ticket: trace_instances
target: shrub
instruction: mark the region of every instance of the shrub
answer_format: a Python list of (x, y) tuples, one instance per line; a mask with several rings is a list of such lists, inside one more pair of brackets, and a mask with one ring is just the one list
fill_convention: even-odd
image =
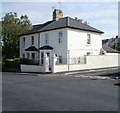
[(3, 66), (8, 67), (19, 67), (20, 62), (20, 58), (17, 58), (13, 59), (7, 59), (3, 60)]
[(1, 65), (2, 63), (2, 71), (12, 71), (10, 70), (15, 71), (17, 71), (15, 70), (20, 71), (20, 64), (32, 64), (32, 60), (24, 58), (16, 58), (14, 59), (4, 59), (4, 60), (0, 62)]
[(1, 61), (2, 67), (3, 72), (4, 71), (10, 68), (20, 68), (20, 64), (28, 64), (28, 65), (32, 64), (32, 60), (24, 58), (16, 58), (14, 59), (3, 59), (5, 60)]
[(32, 60), (31, 59), (21, 58), (20, 59), (20, 63), (23, 64), (32, 64)]

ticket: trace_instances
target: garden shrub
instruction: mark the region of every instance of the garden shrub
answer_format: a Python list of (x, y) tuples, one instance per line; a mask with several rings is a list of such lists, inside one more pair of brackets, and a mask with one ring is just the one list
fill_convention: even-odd
[(20, 62), (20, 58), (17, 58), (13, 59), (7, 59), (3, 60), (3, 66), (8, 67), (19, 67)]
[(20, 59), (20, 63), (23, 64), (32, 64), (32, 60), (31, 59), (21, 58)]

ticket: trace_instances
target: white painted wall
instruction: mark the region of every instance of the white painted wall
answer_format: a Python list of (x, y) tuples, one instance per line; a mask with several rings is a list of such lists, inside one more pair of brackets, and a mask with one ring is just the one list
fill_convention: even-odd
[[(54, 48), (53, 49), (53, 50), (49, 52), (51, 53), (50, 56), (51, 57), (54, 55), (52, 54), (57, 54), (58, 57), (61, 56), (64, 58), (76, 58), (80, 56), (83, 56), (87, 54), (87, 52), (89, 52), (93, 55), (99, 55), (100, 51), (100, 50), (102, 47), (102, 35), (100, 33), (96, 33), (87, 31), (77, 30), (69, 28), (64, 28), (62, 29), (54, 30), (43, 32), (40, 33), (40, 47), (46, 45), (45, 42), (45, 33), (48, 33), (49, 37), (49, 42), (50, 43), (46, 44)], [(36, 48), (40, 48), (38, 46), (38, 33), (29, 35), (21, 36), (20, 39), (20, 56), (21, 58), (24, 52), (27, 59), (27, 55), (28, 51), (25, 51), (25, 49), (31, 46), (32, 46), (31, 41), (31, 37), (34, 36), (34, 45)], [(59, 40), (59, 36), (58, 33), (61, 32), (63, 33), (63, 36), (62, 43), (59, 43), (58, 38)], [(90, 34), (91, 36), (91, 44), (89, 45), (87, 45), (87, 34)], [(37, 59), (41, 58), (41, 52), (43, 52), (43, 50), (40, 50), (40, 54), (38, 56), (37, 52), (34, 52), (35, 54), (35, 58)], [(23, 37), (25, 37), (25, 46), (23, 46)], [(29, 52), (30, 54), (30, 59), (31, 57), (31, 53), (33, 53), (33, 52)], [(44, 53), (48, 52), (46, 51), (48, 50), (44, 50)], [(69, 54), (68, 52), (69, 50)], [(67, 60), (66, 61), (67, 63)]]
[[(67, 29), (66, 28), (62, 29), (49, 31), (44, 32), (40, 33), (40, 43), (41, 41), (40, 46), (41, 47), (45, 45), (45, 33), (48, 33), (49, 35), (49, 41), (48, 45), (54, 48), (52, 52), (53, 54), (57, 54), (57, 56), (63, 56), (65, 59), (67, 56)], [(59, 43), (58, 41), (58, 37), (59, 39), (58, 34), (59, 32), (63, 32), (63, 38), (62, 43)]]
[[(70, 50), (70, 57), (77, 57), (85, 55), (87, 55), (87, 52), (91, 52), (93, 56), (94, 55), (99, 55), (100, 50), (102, 47), (102, 35), (100, 33), (96, 33), (92, 32), (79, 30), (71, 29), (69, 27), (68, 32), (68, 50)], [(90, 34), (91, 36), (91, 44), (89, 45), (87, 45), (87, 34)]]
[[(86, 56), (86, 64), (82, 64), (68, 65), (55, 65), (56, 63), (56, 58), (55, 56), (53, 61), (52, 72), (54, 73), (68, 71), (84, 70), (89, 69), (94, 69), (105, 68), (112, 67), (116, 67), (120, 66), (120, 60), (119, 62), (120, 54), (118, 55), (98, 55)], [(47, 67), (43, 66), (29, 65), (23, 65), (22, 63), (21, 67), (21, 71), (24, 72), (45, 72), (45, 71)]]
[[(31, 37), (34, 36), (34, 45), (33, 46), (35, 46), (36, 48), (38, 48), (38, 33), (35, 34), (31, 34), (31, 35), (25, 35), (25, 36), (22, 36), (20, 37), (20, 58), (22, 58), (22, 54), (25, 53), (25, 56), (27, 58), (27, 53), (28, 53), (28, 51), (25, 51), (26, 48), (30, 47), (30, 46), (32, 46)], [(25, 46), (23, 45), (23, 37), (25, 37)], [(35, 54), (35, 58), (38, 59), (38, 55), (36, 54), (36, 52), (34, 52)], [(29, 52), (30, 54), (31, 55), (32, 52)], [(30, 57), (32, 57), (30, 56)]]
[(106, 53), (106, 55), (113, 55), (111, 56), (115, 55), (115, 56), (120, 54), (120, 53)]
[(39, 66), (35, 65), (27, 65), (21, 64), (21, 72), (44, 72), (44, 66), (40, 66), (39, 64)]
[(86, 56), (86, 60), (88, 60), (86, 62), (88, 63), (81, 65), (70, 65), (70, 69), (71, 71), (76, 70), (93, 69), (104, 68), (111, 67), (115, 67), (120, 66), (119, 62), (118, 61), (118, 57), (120, 57), (120, 56), (116, 55), (117, 56), (110, 56), (104, 55), (106, 56)]
[(69, 71), (68, 70), (68, 65), (55, 65), (55, 68), (54, 73), (61, 72)]
[(120, 54), (118, 55), (103, 55), (99, 56), (101, 55), (97, 56), (99, 55), (90, 56), (86, 56), (86, 64), (82, 64), (78, 65), (79, 64), (75, 65), (55, 65), (54, 73), (58, 72), (71, 71), (79, 70), (94, 69), (105, 68), (112, 67), (116, 67), (120, 66), (120, 60), (119, 62)]

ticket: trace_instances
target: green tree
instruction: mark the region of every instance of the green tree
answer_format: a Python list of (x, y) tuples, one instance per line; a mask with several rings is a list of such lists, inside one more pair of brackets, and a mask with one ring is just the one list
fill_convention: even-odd
[(88, 25), (89, 23), (87, 21), (83, 21), (83, 19), (79, 19), (78, 17), (75, 17), (75, 20), (81, 23)]
[(86, 20), (84, 23), (84, 24), (88, 25), (89, 24)]
[(83, 21), (83, 19), (79, 19), (78, 17), (75, 17), (75, 20), (82, 23)]
[(2, 19), (2, 44), (3, 42), (2, 46), (2, 50), (3, 54), (2, 54), (4, 58), (15, 58), (19, 57), (19, 35), (28, 30), (31, 29), (32, 25), (31, 26), (30, 20), (29, 20), (27, 15), (21, 15), (20, 19), (19, 17), (18, 19), (17, 13), (14, 12), (14, 13), (11, 12), (6, 14), (5, 15)]

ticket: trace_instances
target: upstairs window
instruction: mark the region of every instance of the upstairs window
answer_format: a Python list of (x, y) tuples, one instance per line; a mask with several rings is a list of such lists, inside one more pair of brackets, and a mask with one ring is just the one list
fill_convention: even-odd
[(58, 42), (61, 43), (62, 43), (63, 35), (62, 31), (61, 33), (60, 31), (59, 33), (58, 36), (59, 34), (58, 38)]
[(49, 37), (48, 33), (45, 33), (45, 44), (48, 44), (49, 42)]
[(32, 35), (31, 40), (32, 45), (34, 45), (34, 35), (33, 37)]
[(87, 34), (87, 45), (90, 45), (91, 43), (91, 35), (89, 34)]
[(23, 37), (23, 46), (25, 46), (25, 37)]

